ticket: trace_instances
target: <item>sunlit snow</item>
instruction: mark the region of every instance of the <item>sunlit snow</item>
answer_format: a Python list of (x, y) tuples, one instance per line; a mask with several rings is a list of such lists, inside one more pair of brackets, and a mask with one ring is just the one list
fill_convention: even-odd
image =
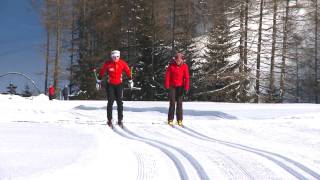
[[(117, 179), (155, 179), (160, 180), (191, 179), (300, 179), (320, 179), (320, 106), (313, 104), (242, 104), (203, 102), (184, 102), (184, 128), (176, 127), (172, 128), (166, 125), (168, 102), (124, 102), (124, 129), (117, 127), (113, 130), (106, 126), (106, 101), (49, 101), (45, 95), (26, 99), (21, 97), (8, 95), (0, 95), (0, 180), (12, 179), (31, 180), (92, 179), (96, 180)], [(114, 120), (116, 117), (116, 104), (114, 110)]]

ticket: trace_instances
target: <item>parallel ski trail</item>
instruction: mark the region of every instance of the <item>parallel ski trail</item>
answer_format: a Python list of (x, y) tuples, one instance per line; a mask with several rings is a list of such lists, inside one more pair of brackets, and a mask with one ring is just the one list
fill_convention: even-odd
[[(217, 154), (222, 157), (222, 159), (225, 163), (230, 164), (225, 168), (230, 169), (230, 167), (233, 167), (239, 169), (238, 173), (244, 174), (245, 175), (247, 179), (254, 179), (252, 175), (238, 162), (230, 156), (229, 156), (222, 152), (215, 149), (209, 148)], [(191, 143), (194, 147), (198, 147), (198, 149), (207, 148), (209, 147), (194, 143), (195, 142), (191, 142)], [(180, 129), (180, 127), (177, 127), (173, 126), (173, 129)], [(202, 139), (198, 139), (200, 138), (195, 137), (196, 139), (200, 140)], [(168, 127), (162, 127), (162, 129), (166, 128)], [(239, 177), (239, 174), (237, 174), (237, 177)], [(164, 133), (163, 136), (166, 136)], [(189, 136), (188, 133), (187, 135)], [(171, 126), (170, 128), (172, 128)], [(199, 147), (202, 146), (200, 148)]]
[[(269, 160), (273, 162), (294, 176), (298, 179), (308, 180), (311, 176), (316, 179), (320, 179), (320, 175), (309, 168), (298, 162), (276, 153), (266, 151), (239, 144), (229, 142), (216, 139), (207, 136), (203, 134), (185, 126), (184, 128), (175, 128), (178, 130), (183, 133), (193, 137), (207, 141), (221, 144), (230, 147), (242, 150), (256, 154)], [(309, 175), (311, 175), (307, 177), (298, 172), (294, 169), (288, 166), (285, 162), (289, 163), (295, 166), (297, 170), (303, 171)], [(283, 159), (281, 161), (275, 158)]]
[(140, 136), (131, 131), (126, 128), (124, 128), (124, 131), (133, 136), (144, 140), (148, 142), (151, 142), (163, 145), (163, 146), (168, 147), (175, 150), (187, 159), (194, 168), (196, 171), (198, 175), (201, 180), (209, 180), (209, 178), (207, 174), (201, 164), (191, 155), (185, 151), (181, 149), (163, 142), (161, 141), (148, 138)]
[[(184, 167), (180, 160), (171, 152), (165, 148), (162, 147), (153, 142), (149, 142), (151, 141), (144, 139), (146, 138), (141, 138), (128, 133), (134, 137), (132, 137), (122, 132), (116, 127), (115, 127), (113, 128), (114, 132), (123, 137), (129, 139), (134, 140), (139, 142), (143, 142), (149, 145), (158, 149), (168, 156), (173, 162), (176, 167), (177, 170), (179, 174), (180, 179), (188, 180), (189, 178), (187, 174), (187, 172)], [(124, 129), (126, 129), (125, 127)]]

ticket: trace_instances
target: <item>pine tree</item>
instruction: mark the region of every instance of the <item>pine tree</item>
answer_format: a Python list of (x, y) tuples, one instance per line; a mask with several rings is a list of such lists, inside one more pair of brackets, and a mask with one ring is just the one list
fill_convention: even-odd
[(11, 81), (9, 85), (7, 88), (8, 90), (6, 91), (10, 94), (16, 95), (18, 93), (16, 92), (17, 86), (15, 86)]
[(152, 88), (149, 83), (152, 81), (153, 73), (152, 54), (152, 46), (153, 42), (152, 35), (153, 37), (152, 16), (152, 2), (143, 0), (135, 0), (134, 8), (135, 10), (135, 22), (136, 36), (135, 34), (136, 39), (135, 46), (137, 54), (136, 56), (137, 60), (135, 65), (136, 73), (135, 81), (138, 83), (136, 84), (142, 88), (142, 90), (135, 93), (136, 97), (140, 97), (145, 100), (153, 100), (153, 93)]
[(22, 93), (23, 98), (24, 97), (28, 97), (32, 96), (32, 93), (28, 84), (25, 86), (25, 88)]
[(177, 45), (176, 49), (184, 54), (186, 62), (187, 63), (189, 67), (190, 81), (190, 90), (186, 97), (189, 99), (195, 99), (194, 94), (195, 87), (193, 82), (195, 82), (197, 77), (196, 78), (194, 68), (196, 61), (195, 63), (195, 59), (199, 57), (197, 57), (196, 46), (195, 47), (196, 41), (195, 42), (196, 34), (196, 28), (195, 28), (197, 23), (196, 14), (197, 16), (196, 6), (194, 2), (195, 1), (178, 1), (178, 8), (176, 14), (177, 12), (177, 36), (176, 34), (177, 41)]
[(165, 90), (162, 85), (163, 79), (162, 75), (164, 74), (165, 66), (167, 57), (166, 52), (166, 48), (162, 45), (161, 47), (162, 40), (158, 36), (162, 30), (156, 22), (155, 17), (156, 19), (154, 8), (155, 10), (155, 1), (143, 0), (135, 0), (131, 6), (132, 11), (131, 13), (133, 25), (130, 29), (134, 29), (134, 34), (131, 36), (136, 37), (130, 42), (133, 44), (134, 52), (135, 52), (131, 57), (133, 56), (135, 60), (133, 64), (128, 63), (133, 67), (134, 71), (134, 81), (137, 87), (141, 87), (143, 89), (140, 91), (134, 91), (131, 95), (133, 99), (138, 100), (152, 100), (163, 99), (164, 92)]
[(232, 36), (230, 32), (230, 22), (226, 19), (220, 18), (214, 25), (214, 27), (210, 33), (207, 48), (208, 49), (204, 58), (207, 61), (203, 64), (202, 73), (202, 77), (201, 81), (203, 85), (205, 91), (197, 94), (205, 97), (199, 97), (202, 99), (213, 101), (237, 101), (236, 96), (236, 92), (239, 87), (239, 80), (237, 79), (236, 70), (239, 66), (238, 62), (232, 62), (230, 58), (237, 53), (232, 42)]
[[(81, 0), (76, 3), (77, 13), (78, 11), (77, 18), (74, 32), (76, 37), (75, 38), (77, 43), (75, 48), (78, 49), (76, 53), (77, 61), (73, 69), (73, 76), (74, 84), (78, 85), (77, 89), (83, 91), (87, 92), (87, 96), (84, 98), (93, 99), (104, 99), (106, 95), (104, 89), (97, 91), (95, 87), (95, 78), (93, 72), (96, 68), (98, 72), (105, 61), (110, 59), (110, 52), (116, 49), (121, 50), (121, 23), (121, 12), (125, 12), (122, 8), (122, 1), (114, 1), (112, 4), (111, 1), (101, 1), (97, 0), (93, 1)], [(104, 87), (106, 86), (106, 79), (103, 79)], [(125, 56), (122, 53), (121, 57)]]

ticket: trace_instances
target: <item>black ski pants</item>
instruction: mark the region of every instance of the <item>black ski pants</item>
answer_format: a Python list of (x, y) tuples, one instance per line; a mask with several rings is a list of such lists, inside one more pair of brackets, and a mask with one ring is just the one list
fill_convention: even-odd
[(123, 117), (123, 88), (122, 84), (117, 85), (109, 84), (108, 83), (107, 90), (107, 97), (108, 101), (107, 106), (107, 115), (108, 121), (111, 121), (112, 119), (112, 113), (114, 100), (116, 100), (117, 104), (118, 117), (118, 121), (122, 121)]
[[(176, 116), (177, 120), (183, 120), (183, 110), (182, 106), (183, 94), (184, 89), (183, 86), (179, 86), (181, 87), (173, 87), (169, 89), (169, 100), (170, 102), (168, 114), (168, 120), (173, 120), (174, 118), (174, 114), (176, 109)], [(177, 108), (175, 108), (175, 105), (177, 105)]]
[(54, 95), (50, 95), (49, 93), (49, 100), (53, 100), (54, 99)]

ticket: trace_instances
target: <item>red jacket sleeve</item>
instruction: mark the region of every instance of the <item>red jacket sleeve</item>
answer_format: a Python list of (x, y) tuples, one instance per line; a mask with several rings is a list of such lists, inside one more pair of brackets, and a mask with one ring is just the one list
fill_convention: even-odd
[(55, 93), (54, 87), (50, 86), (52, 87), (49, 87), (49, 93), (50, 95), (54, 95)]
[(166, 71), (165, 78), (165, 88), (168, 89), (169, 89), (170, 85), (170, 78), (171, 74), (170, 69), (170, 65), (169, 65)]
[(130, 69), (128, 65), (125, 61), (122, 61), (123, 63), (124, 70), (126, 74), (129, 79), (132, 79), (132, 77)]
[(99, 77), (97, 78), (102, 79), (104, 75), (107, 68), (107, 64), (106, 61), (101, 69), (100, 68)]
[(187, 64), (185, 64), (184, 77), (186, 78), (184, 79), (185, 83), (184, 85), (186, 86), (184, 87), (187, 92), (189, 89), (189, 82), (190, 84), (189, 80), (190, 76), (189, 78), (189, 69)]

